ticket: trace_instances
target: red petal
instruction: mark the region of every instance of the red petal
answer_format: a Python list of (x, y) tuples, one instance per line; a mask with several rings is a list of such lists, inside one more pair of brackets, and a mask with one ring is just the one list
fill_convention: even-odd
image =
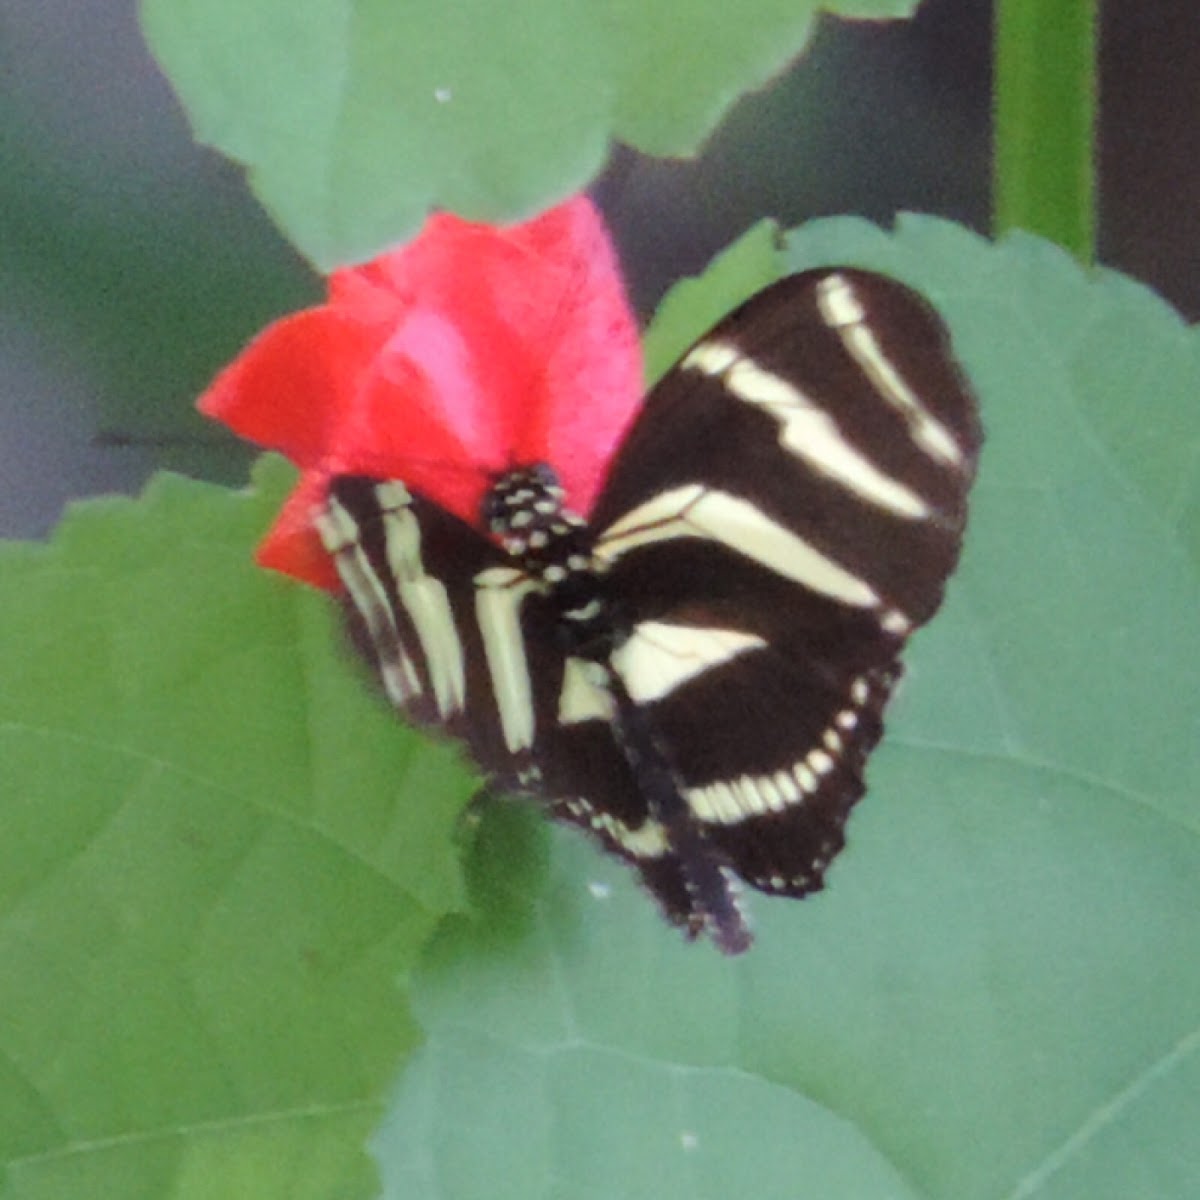
[(197, 403), (203, 413), (226, 424), (239, 435), (262, 446), (282, 452), (300, 467), (316, 465), (326, 454), (352, 402), (360, 378), (369, 367), (384, 333), (355, 321), (326, 306), (304, 311), (276, 322), (257, 337), (227, 369), (222, 372)]
[(434, 215), (417, 241), (362, 268), (337, 274), (331, 287), (335, 301), (365, 320), (379, 320), (388, 296), (403, 319), (381, 356), (380, 368), (367, 387), (350, 447), (344, 441), (338, 448), (365, 468), (402, 478), (464, 519), (475, 523), (480, 499), (493, 473), (532, 461), (547, 461), (561, 474), (570, 505), (586, 515), (595, 499), (614, 448), (640, 402), (642, 379), (639, 340), (607, 232), (591, 202), (579, 197), (528, 222), (504, 229), (470, 223), (449, 215)]
[(549, 212), (541, 221), (545, 237), (560, 237), (575, 249), (577, 277), (567, 299), (547, 326), (538, 352), (542, 367), (540, 403), (531, 407), (519, 449), (520, 461), (545, 461), (556, 469), (566, 489), (569, 506), (587, 516), (604, 481), (610, 459), (640, 405), (644, 385), (638, 329), (628, 304), (614, 250), (600, 216), (590, 204), (577, 202)]
[(341, 585), (332, 559), (323, 547), (313, 523), (313, 513), (324, 503), (328, 479), (324, 474), (315, 474), (303, 478), (288, 498), (268, 533), (259, 545), (255, 558), (261, 565), (316, 587), (333, 592), (340, 591)]
[(304, 481), (264, 544), (260, 561), (325, 588), (335, 581), (311, 530), (311, 515), (331, 474), (341, 472), (400, 479), (467, 521), (478, 525), (480, 500), (497, 472), (541, 460), (558, 470), (572, 508), (587, 514), (602, 483), (611, 453), (640, 402), (641, 372), (636, 330), (606, 231), (591, 202), (579, 197), (525, 223), (503, 229), (436, 214), (413, 243), (365, 265), (333, 274), (328, 304), (275, 323), (205, 393), (200, 408), (253, 441), (283, 451), (305, 470)]

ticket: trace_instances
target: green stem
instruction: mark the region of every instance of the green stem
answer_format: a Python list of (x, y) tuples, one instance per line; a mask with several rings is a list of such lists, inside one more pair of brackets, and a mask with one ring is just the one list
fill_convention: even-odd
[(1085, 262), (1093, 260), (1095, 245), (1095, 164), (1094, 141), (1097, 106), (1097, 0), (996, 0), (994, 233), (1018, 226), (1056, 241)]

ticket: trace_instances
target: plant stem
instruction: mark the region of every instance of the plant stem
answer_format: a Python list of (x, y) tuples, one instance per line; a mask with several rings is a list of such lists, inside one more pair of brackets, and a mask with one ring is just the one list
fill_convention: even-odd
[(995, 234), (1017, 226), (1052, 239), (1086, 262), (1092, 261), (1095, 247), (1095, 130), (1097, 106), (1097, 33), (1099, 0), (996, 0), (993, 219)]

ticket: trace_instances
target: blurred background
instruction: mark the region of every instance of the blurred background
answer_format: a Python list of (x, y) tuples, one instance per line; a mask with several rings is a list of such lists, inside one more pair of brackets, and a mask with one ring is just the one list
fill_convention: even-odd
[[(191, 404), (212, 376), (267, 320), (320, 297), (320, 282), (277, 232), (246, 189), (239, 168), (192, 142), (183, 114), (141, 40), (132, 0), (0, 0), (0, 537), (44, 537), (69, 499), (107, 491), (134, 492), (158, 466), (237, 484), (244, 480), (250, 454), (194, 415)], [(615, 228), (637, 308), (646, 317), (669, 282), (701, 268), (712, 254), (764, 214), (790, 226), (819, 215), (853, 212), (887, 224), (898, 210), (932, 211), (986, 231), (989, 218), (990, 0), (926, 0), (915, 21), (886, 24), (824, 22), (804, 59), (763, 91), (742, 100), (696, 161), (653, 161), (619, 148), (595, 192)], [(1102, 26), (1101, 260), (1156, 287), (1191, 320), (1200, 315), (1200, 9), (1195, 0), (1108, 0)]]

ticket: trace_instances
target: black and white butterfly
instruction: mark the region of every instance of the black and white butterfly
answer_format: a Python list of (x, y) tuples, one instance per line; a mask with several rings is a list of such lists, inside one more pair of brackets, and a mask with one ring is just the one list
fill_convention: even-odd
[(898, 657), (910, 633), (933, 615), (957, 560), (982, 436), (974, 400), (955, 363), (943, 323), (921, 297), (892, 279), (850, 268), (795, 274), (758, 293), (699, 340), (652, 390), (614, 458), (589, 522), (565, 510), (553, 464), (518, 464), (495, 480), (476, 529), (394, 479), (335, 478), (317, 526), (344, 583), (351, 626), (392, 703), (410, 720), (462, 740), (495, 790), (536, 795), (555, 818), (581, 826), (634, 866), (669, 918), (693, 936), (706, 930), (727, 953), (744, 950), (752, 940), (738, 903), (738, 880), (771, 894), (800, 897), (821, 888), (825, 869), (841, 848), (847, 814), (864, 792), (864, 762), (882, 734), (882, 711), (901, 670)]

